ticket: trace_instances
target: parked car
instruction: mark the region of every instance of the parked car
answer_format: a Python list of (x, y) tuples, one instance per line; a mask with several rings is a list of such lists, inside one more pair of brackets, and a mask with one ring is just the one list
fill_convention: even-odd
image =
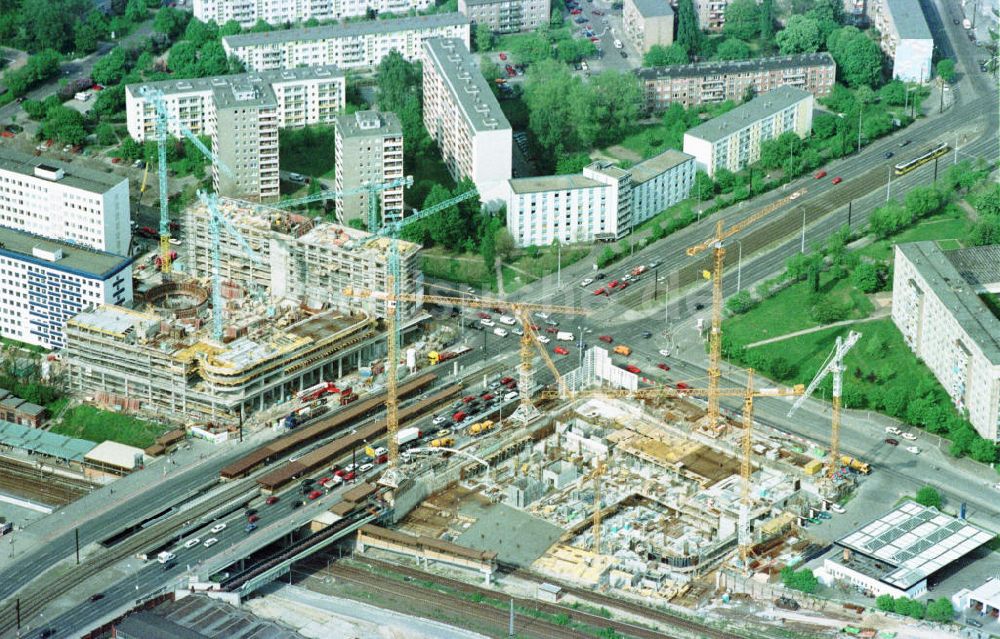
[(312, 490), (308, 495), (309, 500), (314, 500), (318, 498), (323, 495), (322, 491), (316, 490)]
[(821, 171), (817, 171), (814, 175), (814, 179), (821, 179), (827, 176), (827, 172), (824, 170), (819, 170)]
[(832, 179), (832, 184), (836, 185), (841, 183), (843, 181), (842, 177), (838, 176)]
[(834, 503), (830, 505), (830, 510), (835, 513), (840, 514), (844, 514), (847, 510), (842, 506), (838, 504)]
[(679, 390), (686, 390), (690, 388), (689, 385), (684, 382), (678, 382), (675, 387)]
[(883, 441), (887, 444), (893, 446), (897, 446), (899, 445), (899, 441), (897, 439), (891, 438), (887, 438)]
[(635, 374), (641, 374), (641, 370), (637, 367), (634, 365), (630, 364), (625, 367), (625, 369), (629, 372)]
[(562, 346), (558, 346), (553, 349), (553, 353), (560, 355), (568, 355), (569, 351), (564, 347)]
[(613, 342), (614, 341), (612, 337), (608, 335), (602, 335), (597, 338), (601, 341), (609, 344)]
[(593, 283), (593, 278), (586, 278), (581, 282), (580, 286), (582, 287), (586, 287)]
[(922, 451), (916, 446), (909, 446), (905, 449), (912, 454), (918, 454)]
[(508, 57), (505, 53), (501, 52), (499, 55), (500, 60), (505, 61), (509, 58)]
[(542, 343), (543, 344), (548, 344), (551, 340), (550, 338), (545, 335), (541, 334), (537, 336), (538, 341)]
[(670, 371), (671, 367), (668, 365), (664, 363), (659, 363), (656, 367), (664, 371)]
[(912, 433), (906, 432), (904, 432), (900, 435), (905, 439), (911, 441), (915, 441), (918, 437)]

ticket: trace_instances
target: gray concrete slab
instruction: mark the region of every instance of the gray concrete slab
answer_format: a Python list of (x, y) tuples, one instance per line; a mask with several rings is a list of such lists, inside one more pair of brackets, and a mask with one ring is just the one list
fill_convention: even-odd
[(459, 509), (462, 515), (478, 519), (455, 542), (479, 550), (488, 550), (498, 552), (498, 561), (524, 566), (531, 564), (541, 556), (564, 532), (561, 528), (531, 515), (502, 504), (495, 504), (484, 507), (476, 504), (470, 504)]

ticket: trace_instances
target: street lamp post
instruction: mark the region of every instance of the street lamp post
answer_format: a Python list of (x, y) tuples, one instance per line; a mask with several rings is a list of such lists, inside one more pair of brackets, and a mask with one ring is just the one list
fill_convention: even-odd
[(803, 219), (801, 237), (801, 245), (800, 252), (803, 253), (805, 252), (805, 238), (806, 216), (806, 212), (803, 208)]
[(557, 243), (557, 287), (561, 289), (561, 243)]
[(890, 198), (891, 188), (891, 180), (893, 172), (893, 168), (890, 164), (887, 168), (888, 168), (888, 179), (886, 191), (886, 202), (887, 204)]

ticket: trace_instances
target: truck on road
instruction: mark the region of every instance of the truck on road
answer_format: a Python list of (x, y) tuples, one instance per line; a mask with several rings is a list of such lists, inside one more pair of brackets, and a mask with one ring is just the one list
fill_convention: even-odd
[(869, 464), (852, 457), (844, 455), (846, 456), (841, 456), (841, 464), (853, 470), (865, 475), (870, 474), (871, 468)]
[(421, 437), (421, 431), (415, 427), (411, 427), (397, 431), (397, 442), (399, 446), (403, 446), (412, 443)]
[(570, 342), (574, 341), (574, 335), (572, 332), (564, 331), (559, 331), (556, 336), (557, 340), (562, 341), (568, 341)]

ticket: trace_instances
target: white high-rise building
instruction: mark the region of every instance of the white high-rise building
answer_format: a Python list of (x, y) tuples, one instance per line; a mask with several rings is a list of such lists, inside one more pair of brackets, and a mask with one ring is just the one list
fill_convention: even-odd
[(79, 313), (103, 304), (129, 304), (132, 300), (132, 259), (75, 244), (53, 240), (10, 228), (0, 227), (0, 315), (0, 333), (3, 337), (51, 349), (61, 348), (65, 344), (64, 329), (66, 321)]
[(919, 0), (876, 0), (868, 5), (873, 25), (881, 36), (880, 43), (881, 48), (892, 60), (892, 77), (903, 81), (924, 83), (930, 81), (934, 46), (934, 41)]
[[(394, 112), (359, 111), (351, 115), (340, 116), (336, 119), (335, 140), (335, 189), (338, 193), (356, 189), (371, 184), (396, 181), (404, 177), (404, 142), (401, 122)], [(338, 221), (343, 224), (355, 220), (368, 221), (369, 191), (362, 192), (336, 200)], [(404, 187), (400, 186), (380, 191), (377, 196), (383, 221), (401, 218), (404, 210)]]
[(129, 186), (127, 178), (81, 168), (74, 165), (39, 158), (8, 149), (0, 149), (0, 226), (22, 230), (36, 235), (127, 256), (130, 242)]
[(193, 0), (192, 9), (194, 17), (204, 22), (213, 21), (221, 25), (233, 19), (243, 27), (250, 27), (262, 20), (273, 25), (301, 22), (311, 19), (321, 20), (339, 20), (350, 17), (364, 16), (371, 10), (380, 13), (405, 14), (412, 10), (421, 11), (433, 6), (432, 0)]
[(998, 442), (1000, 414), (1000, 320), (980, 296), (987, 293), (1000, 293), (1000, 244), (944, 252), (932, 241), (896, 245), (893, 272), (892, 318), (910, 349), (929, 367), (950, 397), (959, 411), (967, 411), (968, 419), (983, 438)]
[(423, 59), (423, 41), (436, 37), (460, 38), (468, 48), (470, 41), (470, 20), (459, 13), (443, 13), (432, 15), (363, 21), (258, 33), (249, 33), (223, 37), (222, 42), (227, 56), (234, 56), (242, 62), (248, 70), (289, 69), (305, 66), (334, 65), (341, 69), (374, 69), (386, 55), (395, 50), (410, 62)]
[(467, 176), (475, 184), (484, 205), (498, 204), (506, 198), (508, 181), (512, 174), (512, 129), (465, 42), (456, 38), (434, 38), (424, 42), (425, 56), (423, 71), (424, 125), (432, 139), (438, 144), (447, 167), (455, 181)]
[(126, 113), (128, 130), (131, 137), (140, 142), (155, 136), (155, 110), (139, 92), (144, 87), (161, 91), (169, 114), (168, 131), (174, 137), (180, 137), (179, 123), (197, 135), (213, 136), (215, 131), (215, 93), (236, 86), (250, 85), (271, 88), (277, 103), (278, 128), (295, 128), (318, 123), (332, 123), (335, 117), (345, 109), (346, 95), (346, 83), (344, 74), (334, 66), (316, 66), (213, 77), (131, 84), (126, 87)]

